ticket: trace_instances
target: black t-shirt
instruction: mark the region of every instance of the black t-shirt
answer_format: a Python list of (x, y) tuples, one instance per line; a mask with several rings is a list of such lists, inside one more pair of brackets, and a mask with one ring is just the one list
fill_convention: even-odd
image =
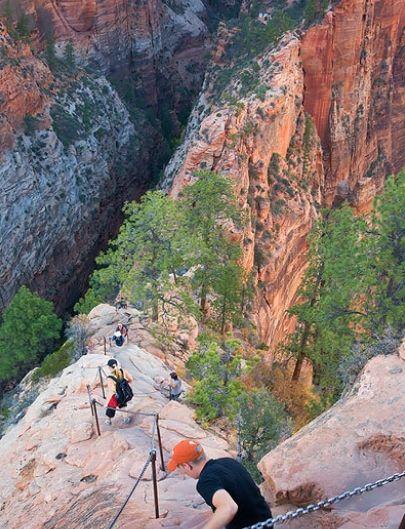
[(214, 460), (209, 460), (204, 467), (200, 475), (197, 485), (197, 490), (204, 499), (207, 504), (215, 511), (215, 508), (212, 503), (212, 498), (216, 491), (223, 489), (227, 491), (238, 506), (238, 511), (233, 520), (227, 525), (227, 529), (241, 529), (247, 526), (267, 519), (271, 517), (271, 512), (259, 489), (245, 468), (235, 460), (231, 458), (221, 458)]

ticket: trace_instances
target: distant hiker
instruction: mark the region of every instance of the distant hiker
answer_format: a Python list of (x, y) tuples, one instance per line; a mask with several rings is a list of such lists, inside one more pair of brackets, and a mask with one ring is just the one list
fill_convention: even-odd
[(183, 392), (182, 383), (175, 371), (170, 373), (170, 378), (168, 382), (170, 392), (169, 399), (172, 400), (178, 400), (179, 398)]
[(115, 304), (116, 314), (121, 309), (126, 309), (127, 307), (127, 303), (125, 299), (121, 296), (120, 296), (116, 299)]
[(178, 468), (181, 473), (198, 480), (196, 489), (213, 511), (212, 517), (202, 529), (240, 529), (272, 517), (271, 511), (256, 485), (248, 472), (242, 465), (232, 458), (207, 459), (203, 449), (196, 441), (182, 440), (173, 449), (172, 456), (167, 465), (168, 470), (172, 472)]
[(178, 400), (181, 395), (184, 391), (182, 385), (182, 383), (178, 376), (176, 372), (172, 371), (168, 379), (162, 379), (159, 383), (159, 388), (162, 393), (170, 400)]
[(121, 347), (124, 343), (124, 337), (121, 333), (120, 331), (116, 331), (112, 337), (111, 339), (115, 344), (116, 346)]
[(120, 323), (117, 325), (116, 332), (120, 332), (124, 339), (124, 341), (127, 336), (128, 334), (128, 329), (127, 325), (123, 324), (124, 323)]
[[(133, 393), (129, 383), (133, 381), (133, 377), (125, 370), (120, 367), (116, 359), (111, 359), (106, 363), (110, 373), (107, 377), (107, 382), (108, 392), (107, 397), (106, 424), (111, 425), (111, 419), (115, 417), (116, 412), (115, 409), (126, 407), (128, 402), (132, 399)], [(123, 423), (129, 423), (131, 417), (127, 416), (123, 418)]]

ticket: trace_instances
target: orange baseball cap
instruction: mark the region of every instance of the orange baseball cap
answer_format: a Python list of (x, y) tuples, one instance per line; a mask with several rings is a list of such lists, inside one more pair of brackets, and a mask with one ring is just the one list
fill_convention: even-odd
[(167, 467), (170, 472), (173, 472), (179, 465), (192, 462), (198, 459), (203, 455), (204, 455), (204, 451), (200, 444), (194, 441), (188, 440), (182, 440), (175, 446), (172, 452), (172, 456), (168, 462)]

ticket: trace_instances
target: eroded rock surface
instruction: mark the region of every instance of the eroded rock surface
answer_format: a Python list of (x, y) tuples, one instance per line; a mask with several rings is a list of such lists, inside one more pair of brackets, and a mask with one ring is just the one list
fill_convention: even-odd
[[(192, 178), (197, 169), (209, 169), (225, 173), (235, 182), (241, 208), (248, 213), (249, 225), (243, 237), (245, 267), (255, 273), (258, 289), (254, 318), (261, 340), (275, 347), (295, 325), (286, 312), (295, 301), (306, 263), (306, 238), (321, 207), (348, 201), (360, 212), (369, 211), (374, 196), (382, 190), (385, 177), (403, 166), (405, 132), (403, 128), (404, 91), (403, 76), (403, 41), (404, 11), (403, 2), (387, 0), (367, 1), (342, 0), (335, 3), (322, 22), (299, 34), (294, 33), (283, 38), (276, 50), (256, 56), (250, 64), (238, 65), (238, 51), (232, 53), (232, 32), (220, 29), (217, 47), (199, 99), (189, 123), (185, 139), (166, 169), (164, 186), (176, 195)], [(215, 80), (222, 76), (230, 79), (225, 87)]]
[[(287, 510), (323, 499), (405, 470), (405, 425), (404, 420), (405, 398), (405, 361), (398, 355), (373, 358), (365, 367), (351, 394), (342, 400), (271, 452), (261, 460), (259, 467), (265, 478), (264, 489), (269, 500)], [(359, 529), (368, 528), (397, 529), (405, 511), (405, 481), (401, 480), (337, 504), (329, 515), (308, 515), (285, 526), (292, 529), (322, 529), (326, 528)]]
[[(114, 308), (102, 305), (90, 313), (92, 329), (92, 352), (64, 370), (61, 376), (54, 379), (29, 408), (24, 418), (7, 432), (0, 442), (0, 463), (2, 470), (0, 497), (0, 528), (5, 529), (53, 529), (62, 526), (67, 529), (104, 527), (112, 519), (130, 491), (148, 456), (151, 445), (152, 417), (133, 415), (130, 425), (121, 424), (121, 416), (115, 419), (112, 426), (105, 425), (103, 407), (98, 408), (102, 435), (97, 437), (90, 410), (86, 385), (90, 383), (96, 400), (103, 402), (97, 367), (105, 365), (110, 355), (103, 355), (103, 337), (112, 335), (118, 319)], [(175, 443), (185, 437), (197, 438), (212, 457), (225, 456), (229, 447), (226, 440), (201, 429), (194, 421), (192, 411), (182, 403), (168, 401), (155, 387), (155, 377), (168, 376), (169, 370), (160, 359), (135, 345), (137, 338), (135, 329), (130, 327), (130, 342), (121, 348), (114, 348), (111, 352), (134, 377), (133, 387), (135, 395), (127, 409), (133, 412), (160, 413), (160, 424), (165, 460)], [(162, 521), (154, 522), (153, 492), (150, 467), (119, 520), (120, 528), (140, 527), (155, 528), (162, 522), (165, 527), (178, 527), (180, 523), (187, 522), (180, 527), (197, 528), (206, 515), (207, 510), (195, 489), (195, 482), (174, 473), (169, 476), (159, 471), (160, 512), (167, 515)]]

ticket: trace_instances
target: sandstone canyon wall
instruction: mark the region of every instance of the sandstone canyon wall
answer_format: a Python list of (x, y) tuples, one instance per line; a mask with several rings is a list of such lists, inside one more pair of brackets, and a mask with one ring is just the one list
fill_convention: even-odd
[[(164, 135), (177, 135), (201, 83), (209, 40), (205, 7), (199, 0), (167, 2), (155, 1), (42, 1), (22, 0), (12, 4), (15, 21), (25, 12), (31, 32), (29, 39), (18, 40), (9, 34), (4, 24), (0, 25), (0, 181), (0, 311), (5, 307), (21, 284), (26, 284), (55, 303), (59, 311), (71, 306), (83, 292), (87, 276), (92, 270), (94, 257), (116, 231), (122, 219), (121, 208), (124, 202), (140, 196), (156, 177), (168, 149)], [(72, 42), (79, 69), (70, 73), (51, 70), (44, 50), (51, 37), (54, 41), (55, 54), (62, 62), (67, 43)], [(0, 11), (5, 10), (6, 2), (0, 2)]]
[[(395, 0), (359, 1), (341, 0), (327, 13), (323, 21), (304, 32), (295, 32), (284, 37), (275, 50), (256, 56), (250, 64), (238, 66), (238, 57), (229, 58), (234, 35), (224, 28), (220, 34), (212, 68), (208, 71), (200, 98), (194, 109), (183, 144), (177, 151), (166, 169), (164, 186), (175, 195), (192, 179), (195, 170), (204, 168), (224, 172), (235, 182), (241, 207), (248, 213), (249, 221), (243, 240), (245, 267), (254, 271), (258, 288), (254, 316), (260, 339), (275, 346), (295, 324), (285, 313), (296, 299), (305, 266), (306, 237), (321, 207), (348, 201), (360, 212), (369, 210), (373, 198), (382, 188), (386, 175), (404, 166), (404, 122), (403, 118), (404, 98), (403, 57), (404, 4)], [(231, 69), (231, 73), (218, 91), (218, 80)]]

